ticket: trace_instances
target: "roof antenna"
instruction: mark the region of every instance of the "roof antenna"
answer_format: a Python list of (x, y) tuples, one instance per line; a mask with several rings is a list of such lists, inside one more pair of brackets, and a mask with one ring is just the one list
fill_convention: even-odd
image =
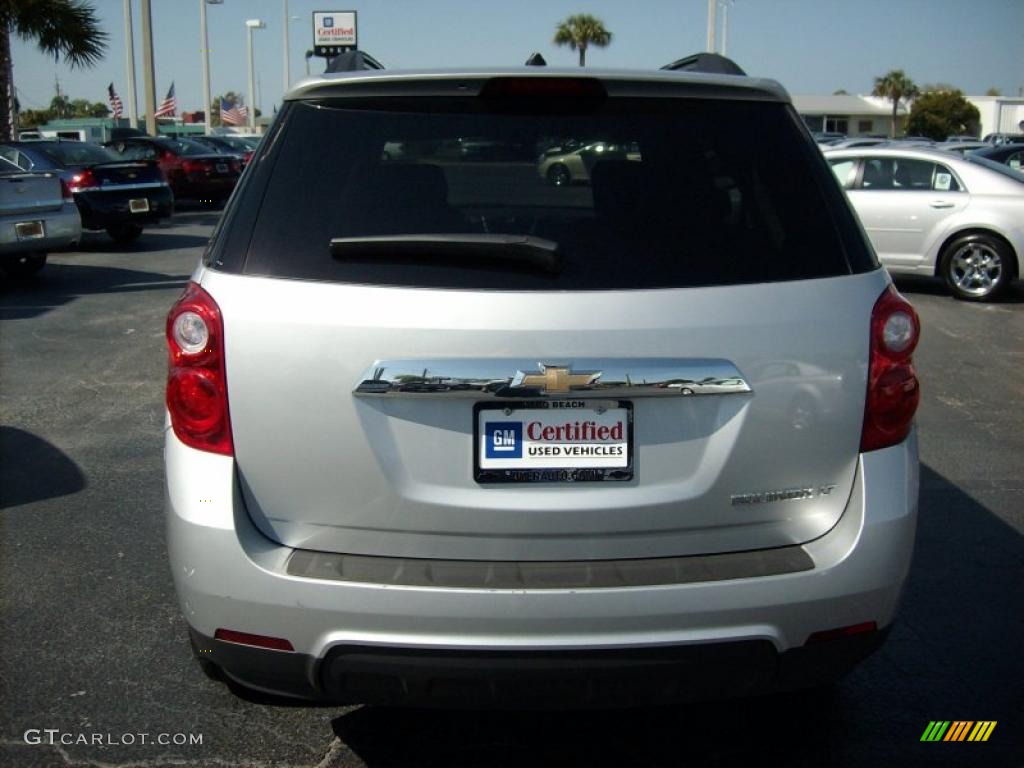
[(530, 55), (528, 59), (526, 60), (525, 65), (530, 66), (546, 66), (546, 61), (542, 55), (538, 52), (534, 52), (534, 53)]

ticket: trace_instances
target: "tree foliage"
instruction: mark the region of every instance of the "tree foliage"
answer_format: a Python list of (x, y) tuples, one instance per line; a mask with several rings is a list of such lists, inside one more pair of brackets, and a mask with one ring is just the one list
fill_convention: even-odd
[(572, 50), (579, 52), (579, 66), (585, 66), (587, 49), (591, 46), (604, 48), (609, 45), (612, 39), (612, 33), (606, 29), (602, 20), (590, 14), (577, 14), (568, 17), (557, 25), (553, 42), (559, 46), (567, 46)]
[(893, 70), (875, 79), (873, 91), (874, 96), (884, 98), (892, 102), (892, 116), (891, 135), (895, 137), (897, 113), (900, 102), (905, 99), (912, 100), (918, 95), (919, 89), (903, 70)]
[(11, 58), (10, 35), (14, 34), (26, 41), (35, 43), (43, 53), (54, 57), (55, 61), (62, 59), (72, 67), (92, 66), (102, 59), (108, 36), (100, 27), (99, 19), (92, 4), (81, 0), (0, 0), (0, 132), (3, 138), (10, 138), (14, 131), (12, 103), (13, 85), (11, 81)]
[(72, 99), (65, 95), (53, 97), (48, 108), (24, 110), (20, 112), (19, 121), (21, 128), (35, 128), (57, 119), (94, 118), (102, 118), (110, 116), (110, 110), (107, 104), (100, 102), (91, 102), (86, 99)]
[(908, 132), (941, 141), (952, 135), (978, 135), (980, 116), (978, 109), (966, 99), (962, 91), (958, 89), (929, 91), (922, 93), (914, 102), (908, 121)]

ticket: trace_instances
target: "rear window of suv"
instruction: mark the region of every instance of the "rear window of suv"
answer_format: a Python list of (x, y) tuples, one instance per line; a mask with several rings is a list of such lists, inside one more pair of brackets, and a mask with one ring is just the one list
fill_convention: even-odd
[[(610, 99), (576, 109), (502, 109), (470, 98), (356, 100), (349, 98), (290, 103), (268, 160), (273, 169), (261, 190), (246, 189), (248, 199), (262, 197), (243, 266), (246, 274), (375, 285), (504, 290), (608, 290), (723, 285), (831, 277), (876, 267), (829, 172), (786, 104), (702, 99)], [(494, 240), (524, 241), (540, 253), (557, 253), (557, 267), (546, 261), (494, 257)], [(410, 248), (409, 239), (430, 241), (425, 248)], [(431, 247), (445, 241), (459, 241), (459, 248)]]

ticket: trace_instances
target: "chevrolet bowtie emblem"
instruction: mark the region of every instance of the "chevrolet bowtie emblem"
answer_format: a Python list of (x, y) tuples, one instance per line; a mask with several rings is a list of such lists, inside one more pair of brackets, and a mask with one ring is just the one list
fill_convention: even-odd
[(601, 371), (573, 373), (569, 366), (563, 366), (539, 364), (540, 373), (528, 373), (518, 370), (510, 386), (540, 389), (548, 394), (565, 394), (575, 387), (585, 387), (594, 383), (601, 375)]

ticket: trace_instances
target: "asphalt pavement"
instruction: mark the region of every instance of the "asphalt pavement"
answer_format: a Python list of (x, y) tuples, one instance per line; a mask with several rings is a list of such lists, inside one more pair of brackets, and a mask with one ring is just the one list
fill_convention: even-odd
[[(1024, 285), (999, 304), (975, 305), (954, 301), (932, 280), (901, 281), (899, 285), (921, 314), (924, 332), (917, 359), (924, 395), (918, 419), (922, 462), (921, 515), (915, 557), (902, 611), (887, 644), (833, 690), (652, 710), (552, 713), (406, 710), (307, 706), (242, 694), (203, 676), (192, 658), (168, 570), (163, 534), (161, 441), (165, 366), (164, 317), (194, 267), (218, 214), (214, 210), (179, 213), (168, 226), (147, 231), (135, 246), (117, 249), (105, 235), (89, 235), (82, 252), (56, 255), (35, 280), (0, 282), (0, 720), (0, 766), (445, 766), (723, 766), (774, 763), (796, 766), (1024, 766)], [(993, 720), (998, 723), (987, 743), (921, 743), (921, 735), (932, 720)]]

